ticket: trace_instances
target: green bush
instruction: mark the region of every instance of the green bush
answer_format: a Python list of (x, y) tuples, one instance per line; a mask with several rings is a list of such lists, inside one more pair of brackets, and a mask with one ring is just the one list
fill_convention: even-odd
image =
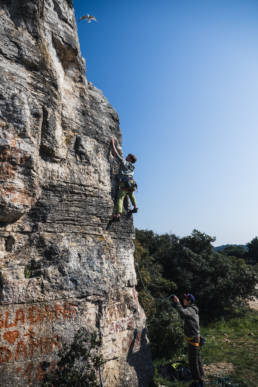
[(169, 303), (169, 301), (164, 300), (156, 303), (156, 314), (149, 318), (148, 325), (148, 333), (150, 340), (152, 353), (154, 358), (164, 358), (169, 359), (178, 356), (182, 352), (184, 340), (184, 336), (182, 326), (182, 322), (179, 317), (177, 312), (172, 307)]
[(47, 362), (45, 366), (46, 370), (46, 374), (44, 379), (43, 386), (56, 386), (63, 387), (67, 386), (98, 387), (99, 385), (96, 375), (97, 371), (103, 362), (102, 356), (99, 353), (100, 341), (97, 337), (96, 333), (87, 331), (85, 328), (80, 328), (76, 334), (71, 345), (65, 345), (59, 354), (60, 359), (55, 369), (49, 373), (47, 372), (49, 365)]
[[(175, 311), (168, 297), (176, 290), (176, 284), (172, 281), (168, 280), (164, 276), (162, 265), (156, 262), (155, 258), (150, 255), (148, 250), (146, 249), (136, 240), (135, 245), (135, 263), (138, 280), (138, 285), (137, 289), (139, 293), (139, 300), (146, 313), (147, 319), (148, 335), (150, 340), (152, 353), (154, 358), (164, 356), (167, 358), (172, 357), (181, 351), (182, 347), (183, 337), (182, 323), (179, 319), (178, 315)], [(150, 231), (149, 235), (153, 234)], [(146, 236), (142, 234), (144, 238)]]
[[(137, 230), (136, 235), (137, 240), (144, 252), (144, 256), (138, 259), (139, 265), (144, 266), (144, 270), (149, 271), (150, 279), (144, 284), (155, 298), (164, 296), (174, 290), (172, 289), (177, 289), (177, 293), (180, 297), (186, 292), (190, 292), (196, 295), (198, 305), (203, 317), (218, 317), (222, 316), (236, 305), (242, 302), (254, 294), (257, 280), (257, 275), (252, 266), (246, 264), (244, 260), (214, 252), (213, 246), (211, 244), (216, 239), (196, 230), (189, 236), (180, 239), (174, 235), (165, 234), (160, 236), (149, 231)], [(163, 284), (158, 290), (157, 285), (160, 285)]]
[(223, 317), (232, 312), (250, 297), (255, 294), (255, 285), (257, 281), (257, 273), (253, 266), (247, 265), (244, 260), (234, 257), (214, 252), (212, 243), (216, 239), (196, 230), (189, 236), (182, 238), (170, 234), (156, 235), (152, 231), (136, 230), (135, 253), (135, 263), (138, 281), (139, 300), (144, 309), (147, 316), (148, 333), (154, 359), (162, 357), (172, 358), (180, 354), (183, 344), (183, 338), (182, 323), (172, 305), (169, 296), (174, 292), (181, 298), (186, 291), (192, 293), (196, 296), (202, 322)]

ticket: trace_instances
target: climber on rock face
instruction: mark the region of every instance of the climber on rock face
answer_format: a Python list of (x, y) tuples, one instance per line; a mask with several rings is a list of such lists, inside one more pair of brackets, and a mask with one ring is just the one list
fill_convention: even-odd
[(137, 161), (136, 157), (132, 154), (128, 154), (125, 160), (119, 154), (116, 148), (114, 139), (112, 136), (111, 140), (112, 152), (114, 156), (116, 156), (120, 163), (119, 176), (119, 189), (115, 209), (115, 213), (112, 220), (119, 220), (121, 216), (123, 208), (123, 203), (126, 196), (128, 196), (133, 206), (133, 210), (129, 211), (129, 213), (136, 213), (138, 210), (135, 197), (134, 192), (137, 187), (136, 183), (133, 178), (135, 166), (133, 164)]

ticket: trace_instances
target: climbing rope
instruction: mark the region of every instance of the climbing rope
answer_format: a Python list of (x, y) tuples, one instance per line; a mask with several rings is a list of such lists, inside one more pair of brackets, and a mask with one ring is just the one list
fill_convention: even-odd
[(100, 387), (104, 387), (103, 377), (102, 374), (102, 368), (103, 367), (99, 366), (99, 371), (100, 383)]

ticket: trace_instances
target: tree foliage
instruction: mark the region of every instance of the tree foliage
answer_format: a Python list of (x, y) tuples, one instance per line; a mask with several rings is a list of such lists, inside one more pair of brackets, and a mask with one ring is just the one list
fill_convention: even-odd
[[(163, 357), (165, 352), (167, 357), (171, 357), (181, 351), (183, 340), (183, 334), (182, 325), (177, 314), (173, 308), (171, 302), (168, 297), (176, 288), (176, 284), (168, 279), (164, 276), (162, 264), (158, 263), (155, 257), (150, 255), (148, 248), (144, 248), (137, 239), (135, 242), (135, 263), (138, 281), (139, 300), (145, 311), (147, 317), (148, 335), (150, 339), (153, 357)], [(150, 251), (154, 252), (159, 246), (156, 240), (156, 237), (152, 231), (142, 232), (137, 229), (137, 234), (141, 235), (144, 244), (150, 243)]]
[(248, 257), (252, 258), (252, 260), (254, 264), (258, 263), (258, 237), (255, 237), (251, 242), (247, 244), (248, 250), (248, 254), (247, 252)]
[[(257, 280), (255, 272), (252, 266), (246, 264), (244, 260), (230, 255), (215, 252), (211, 243), (216, 239), (195, 229), (190, 236), (180, 238), (172, 234), (158, 235), (148, 230), (136, 230), (136, 242), (135, 259), (138, 282), (139, 299), (143, 306), (148, 318), (149, 334), (154, 352), (154, 356), (158, 356), (160, 352), (172, 355), (177, 352), (182, 344), (182, 331), (180, 323), (168, 297), (174, 292), (181, 298), (186, 291), (195, 294), (201, 313), (201, 319), (222, 317), (235, 306), (254, 294)], [(257, 252), (258, 250), (258, 238), (257, 240)]]
[(233, 256), (239, 258), (246, 259), (247, 255), (247, 253), (243, 246), (237, 245), (239, 246), (230, 245), (226, 247), (225, 247), (222, 253), (229, 256)]

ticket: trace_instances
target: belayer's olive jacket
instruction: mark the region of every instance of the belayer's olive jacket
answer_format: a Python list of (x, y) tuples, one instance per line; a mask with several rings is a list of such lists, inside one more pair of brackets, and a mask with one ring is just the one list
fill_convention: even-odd
[(179, 303), (178, 302), (175, 306), (178, 311), (180, 315), (184, 320), (184, 333), (186, 337), (190, 338), (194, 338), (197, 340), (200, 335), (199, 318), (199, 311), (198, 307), (194, 304), (192, 304), (185, 308)]

